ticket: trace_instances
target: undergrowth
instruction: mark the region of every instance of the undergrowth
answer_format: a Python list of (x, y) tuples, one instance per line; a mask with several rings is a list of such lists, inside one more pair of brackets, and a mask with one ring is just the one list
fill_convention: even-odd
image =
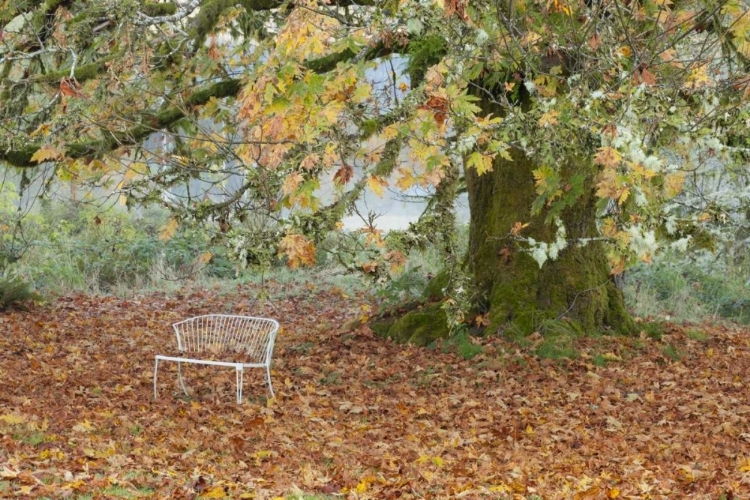
[[(179, 225), (166, 238), (165, 229), (169, 224), (169, 213), (160, 209), (126, 210), (76, 203), (43, 200), (33, 212), (21, 213), (17, 210), (18, 196), (11, 183), (4, 183), (0, 189), (0, 272), (5, 272), (0, 291), (0, 308), (40, 299), (35, 290), (48, 297), (76, 292), (125, 295), (156, 290), (169, 292), (192, 286), (230, 289), (239, 284), (261, 284), (272, 281), (290, 285), (283, 293), (301, 289), (299, 285), (322, 286), (347, 295), (373, 291), (384, 308), (421, 300), (431, 277), (439, 273), (444, 266), (444, 257), (438, 248), (430, 245), (410, 252), (403, 271), (377, 283), (345, 269), (333, 250), (343, 248), (357, 237), (349, 233), (333, 233), (320, 247), (318, 265), (311, 269), (288, 270), (279, 259), (267, 268), (239, 267), (227, 247), (204, 228)], [(750, 263), (748, 258), (726, 257), (705, 252), (687, 255), (669, 251), (656, 256), (652, 265), (640, 265), (626, 271), (623, 293), (634, 315), (644, 319), (643, 328), (650, 337), (660, 337), (658, 322), (698, 322), (707, 318), (750, 323)], [(569, 331), (573, 324), (562, 321), (541, 320), (535, 331), (546, 337), (579, 336), (581, 332)], [(468, 243), (468, 226), (457, 228), (457, 252), (464, 253)], [(566, 355), (566, 347), (542, 345), (539, 353), (552, 356)], [(471, 355), (471, 348), (465, 347), (461, 356)]]

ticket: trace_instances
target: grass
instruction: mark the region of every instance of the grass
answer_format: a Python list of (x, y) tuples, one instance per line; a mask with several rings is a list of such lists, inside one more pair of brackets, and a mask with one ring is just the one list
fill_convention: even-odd
[(690, 339), (695, 341), (704, 342), (709, 338), (707, 334), (703, 331), (691, 328), (686, 331), (686, 336)]
[(596, 353), (592, 358), (592, 362), (594, 366), (601, 367), (605, 367), (609, 361), (605, 356), (600, 353)]
[(472, 359), (483, 352), (483, 347), (480, 345), (472, 342), (472, 337), (466, 332), (461, 332), (448, 339), (443, 345), (443, 350), (446, 352), (454, 352), (466, 360)]
[(573, 344), (573, 338), (565, 335), (551, 335), (544, 338), (534, 350), (535, 354), (541, 358), (555, 360), (564, 359), (574, 359), (578, 357), (579, 353), (575, 348)]
[(662, 350), (664, 357), (676, 362), (680, 360), (684, 356), (683, 352), (674, 345), (670, 343), (665, 346)]

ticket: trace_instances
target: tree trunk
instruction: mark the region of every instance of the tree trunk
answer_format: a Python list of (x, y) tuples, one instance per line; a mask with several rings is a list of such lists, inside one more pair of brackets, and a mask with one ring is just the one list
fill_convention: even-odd
[[(595, 240), (581, 246), (578, 241), (597, 237), (596, 216), (596, 199), (593, 182), (597, 172), (592, 158), (568, 158), (561, 166), (563, 179), (582, 173), (585, 179), (583, 193), (574, 205), (564, 209), (559, 216), (566, 230), (567, 247), (560, 252), (556, 259), (547, 260), (541, 268), (535, 259), (525, 251), (523, 241), (510, 235), (515, 223), (529, 224), (517, 235), (548, 243), (555, 241), (557, 227), (553, 224), (545, 223), (546, 211), (532, 216), (531, 207), (537, 196), (533, 172), (537, 167), (521, 150), (511, 151), (512, 162), (497, 156), (492, 171), (479, 176), (473, 168), (465, 172), (470, 208), (469, 246), (464, 265), (476, 294), (475, 313), (488, 313), (490, 331), (514, 330), (523, 334), (559, 330), (564, 321), (571, 330), (586, 333), (600, 332), (633, 333), (636, 326), (626, 309), (623, 296), (612, 278), (604, 244)], [(448, 273), (441, 273), (431, 281), (425, 294), (426, 303), (405, 314), (371, 325), (376, 332), (399, 341), (425, 345), (439, 338), (448, 336), (447, 316), (442, 303), (442, 292), (448, 283)], [(502, 110), (483, 98), (481, 103), (487, 113), (502, 115)]]
[[(525, 333), (543, 330), (550, 320), (570, 320), (585, 332), (600, 331), (633, 332), (634, 325), (625, 307), (623, 297), (610, 275), (605, 249), (600, 241), (592, 241), (583, 247), (575, 243), (581, 238), (591, 238), (597, 236), (594, 188), (589, 184), (576, 204), (562, 211), (560, 218), (567, 231), (568, 246), (553, 260), (549, 260), (541, 267), (509, 233), (516, 222), (529, 223), (519, 234), (537, 241), (553, 242), (555, 238), (556, 226), (544, 223), (546, 213), (531, 216), (531, 206), (536, 197), (533, 170), (537, 167), (517, 149), (511, 153), (513, 162), (498, 158), (494, 163), (493, 170), (479, 177), (473, 169), (465, 172), (471, 215), (467, 267), (479, 295), (479, 309), (488, 311), (492, 328), (511, 326)], [(584, 173), (592, 180), (595, 168), (591, 159), (568, 161), (564, 168), (564, 178), (576, 173)]]

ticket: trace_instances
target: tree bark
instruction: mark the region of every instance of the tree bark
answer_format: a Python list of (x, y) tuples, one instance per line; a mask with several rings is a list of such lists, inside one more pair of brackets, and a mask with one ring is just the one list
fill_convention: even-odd
[[(478, 293), (480, 310), (488, 311), (492, 328), (512, 327), (526, 334), (544, 330), (551, 320), (569, 321), (576, 329), (580, 328), (584, 333), (609, 331), (627, 333), (634, 331), (634, 325), (626, 309), (621, 291), (616, 286), (611, 276), (604, 245), (601, 241), (591, 241), (583, 247), (575, 241), (597, 236), (594, 187), (589, 184), (576, 204), (562, 211), (560, 218), (566, 229), (569, 243), (555, 260), (548, 260), (542, 267), (522, 248), (523, 244), (510, 236), (511, 228), (518, 222), (530, 224), (519, 233), (537, 241), (554, 242), (556, 226), (545, 223), (545, 213), (531, 216), (531, 207), (536, 196), (533, 170), (537, 167), (518, 149), (512, 152), (513, 161), (497, 158), (492, 171), (480, 176), (473, 170), (465, 172), (471, 213), (468, 251), (466, 264)], [(585, 173), (590, 184), (595, 170), (592, 159), (569, 159), (563, 168), (564, 174)]]
[[(596, 198), (593, 184), (597, 171), (592, 157), (561, 159), (562, 179), (581, 173), (585, 179), (583, 193), (574, 205), (564, 209), (559, 216), (566, 230), (567, 247), (553, 260), (548, 260), (541, 268), (535, 259), (525, 251), (523, 237), (549, 243), (555, 241), (557, 226), (546, 222), (547, 211), (532, 215), (532, 206), (537, 196), (533, 171), (539, 167), (518, 148), (511, 151), (512, 161), (497, 157), (490, 172), (480, 175), (473, 169), (468, 169), (465, 174), (470, 210), (469, 245), (463, 268), (470, 277), (475, 297), (475, 313), (487, 314), (490, 321), (489, 331), (495, 332), (509, 330), (527, 335), (537, 331), (543, 334), (563, 328), (582, 333), (634, 333), (635, 325), (625, 306), (623, 294), (614, 283), (603, 242), (597, 239)], [(425, 294), (426, 303), (400, 316), (376, 322), (372, 326), (377, 333), (404, 342), (425, 345), (449, 334), (446, 314), (442, 307), (443, 290), (448, 284), (448, 273), (440, 273), (430, 283)], [(486, 112), (501, 115), (502, 109), (483, 98), (480, 103)], [(528, 224), (515, 238), (510, 232), (516, 223)], [(578, 244), (583, 239), (591, 240), (585, 245)]]

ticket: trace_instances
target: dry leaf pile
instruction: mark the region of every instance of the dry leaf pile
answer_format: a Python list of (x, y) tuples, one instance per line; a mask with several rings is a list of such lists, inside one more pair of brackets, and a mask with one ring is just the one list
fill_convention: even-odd
[[(183, 498), (272, 498), (295, 491), (353, 498), (512, 498), (517, 499), (750, 498), (750, 446), (748, 376), (748, 332), (732, 326), (699, 327), (706, 339), (692, 340), (683, 328), (671, 327), (662, 340), (623, 338), (581, 339), (575, 346), (582, 355), (573, 361), (542, 360), (522, 348), (496, 338), (482, 340), (484, 353), (468, 361), (443, 350), (402, 346), (374, 337), (368, 327), (341, 333), (339, 326), (362, 313), (363, 299), (332, 291), (310, 290), (260, 305), (251, 290), (241, 289), (229, 296), (203, 290), (174, 296), (156, 294), (136, 300), (79, 296), (61, 299), (30, 312), (0, 315), (0, 497)], [(187, 365), (185, 372), (191, 398), (180, 395), (173, 363), (160, 367), (159, 400), (152, 399), (153, 354), (174, 352), (171, 323), (187, 316), (212, 312), (267, 315), (283, 323), (274, 356), (273, 377), (278, 398), (268, 401), (262, 370), (245, 372), (246, 403), (234, 404), (234, 371)], [(608, 361), (606, 366), (594, 366), (593, 353)], [(667, 355), (667, 342), (677, 347), (677, 356)]]

